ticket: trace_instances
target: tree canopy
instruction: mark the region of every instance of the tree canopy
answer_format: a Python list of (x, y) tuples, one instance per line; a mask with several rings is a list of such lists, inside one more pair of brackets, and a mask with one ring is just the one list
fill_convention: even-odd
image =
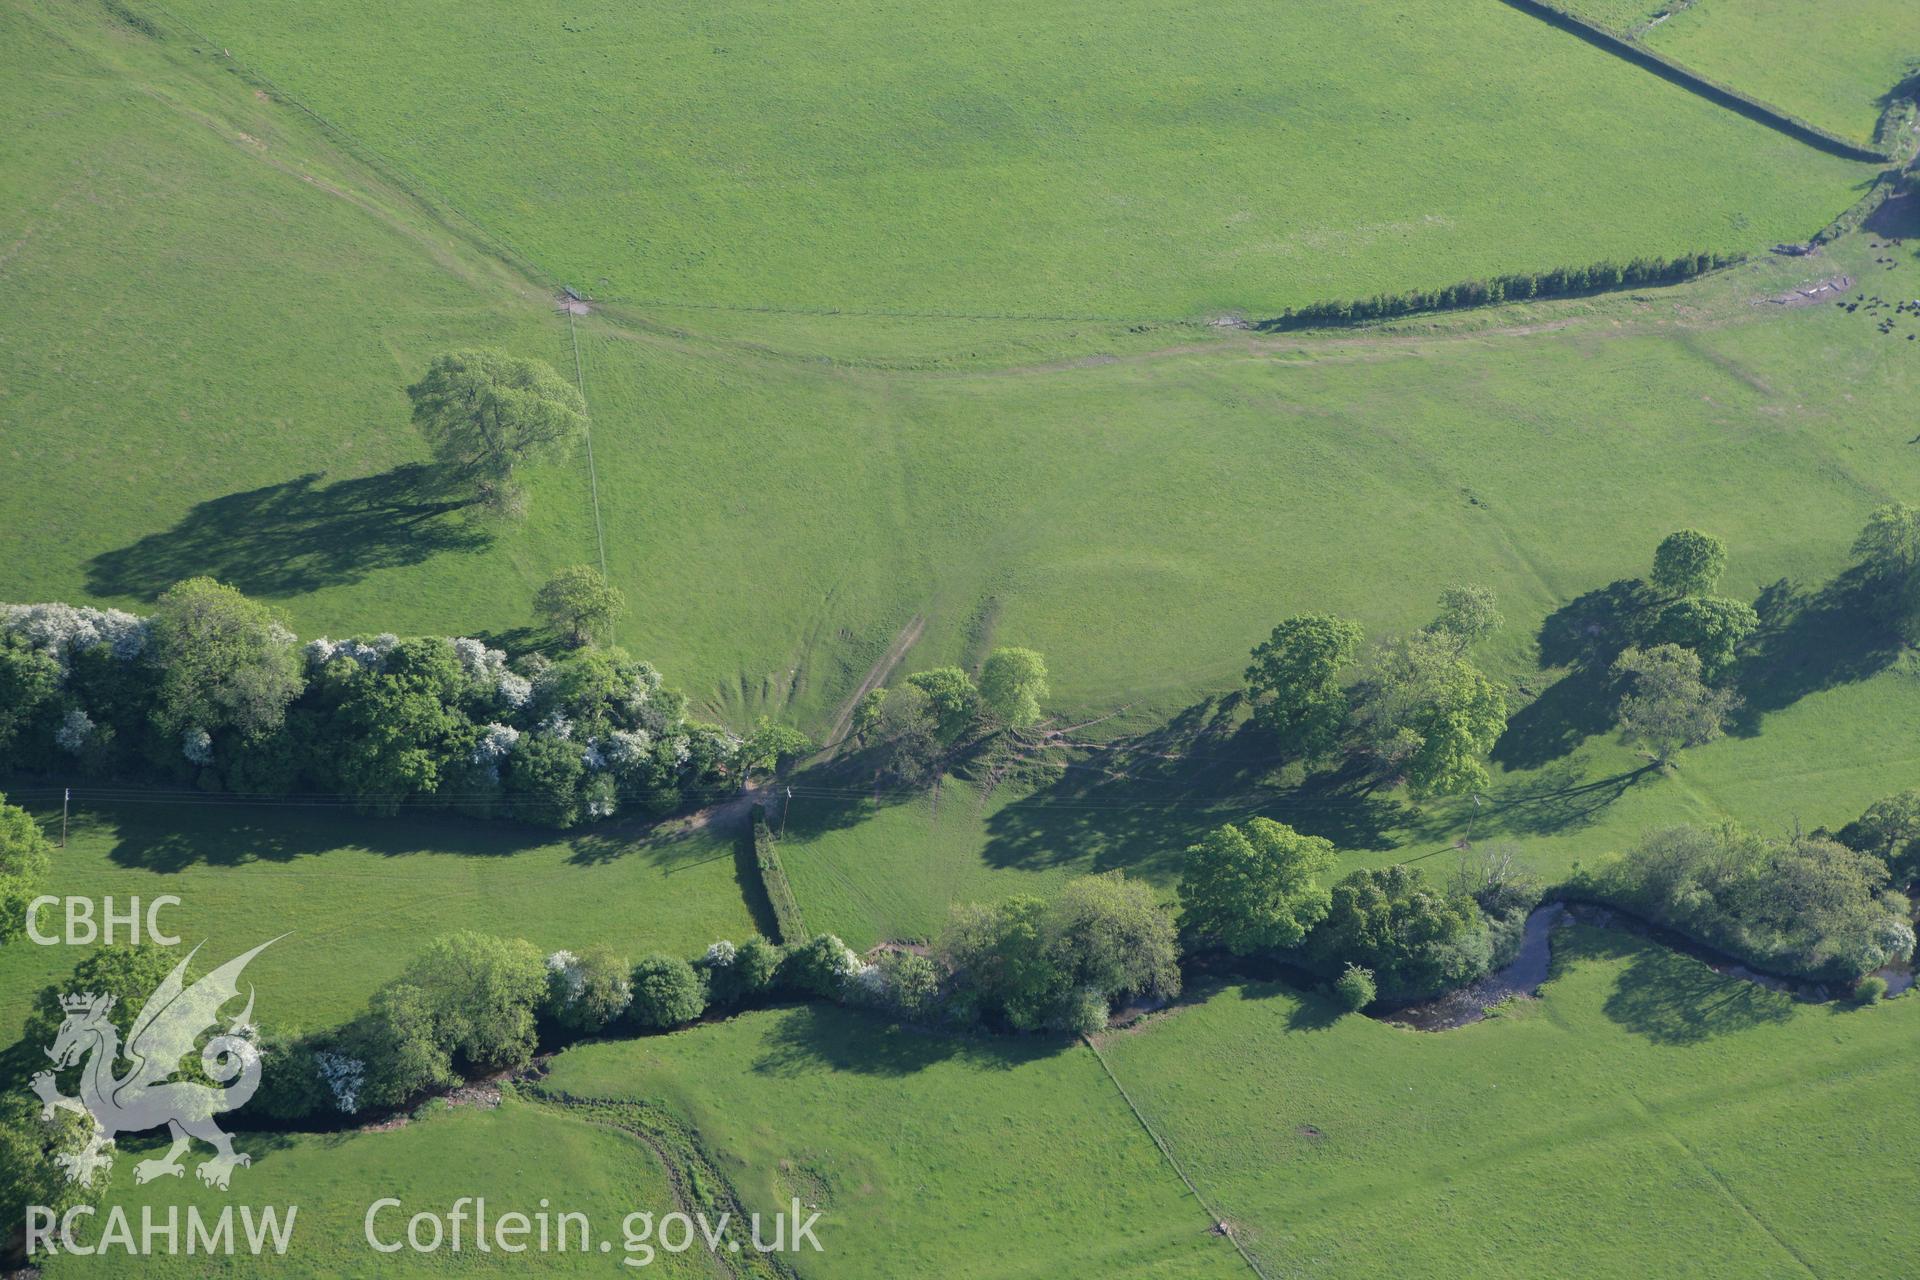
[(1729, 823), (1720, 827), (1682, 826), (1649, 832), (1627, 852), (1583, 874), (1579, 888), (1683, 931), (1711, 945), (1772, 970), (1812, 977), (1852, 978), (1913, 952), (1914, 938), (1906, 896), (1886, 890), (1888, 871), (1879, 859), (1815, 834), (1766, 839)]
[(1254, 649), (1245, 675), (1254, 721), (1275, 733), (1287, 748), (1310, 760), (1326, 756), (1338, 746), (1350, 709), (1349, 695), (1340, 678), (1356, 659), (1364, 635), (1358, 624), (1332, 615), (1312, 614), (1289, 617), (1277, 624), (1269, 638)]
[(1029, 727), (1040, 719), (1042, 702), (1049, 694), (1047, 667), (1041, 654), (1030, 649), (1010, 647), (997, 649), (989, 656), (983, 666), (979, 689), (980, 699), (989, 712), (1002, 724), (1014, 730)]
[(1180, 990), (1175, 926), (1147, 886), (1114, 872), (1069, 881), (1052, 900), (1022, 895), (988, 907), (976, 904), (957, 907), (936, 948), (945, 966), (955, 974), (957, 1014), (998, 1021), (1021, 1031), (1047, 1028), (1085, 1032), (1103, 1027), (1113, 1003), (1134, 995), (1170, 997)]
[(1628, 690), (1619, 704), (1618, 723), (1625, 740), (1646, 746), (1658, 765), (1668, 765), (1679, 750), (1712, 742), (1722, 734), (1726, 718), (1740, 699), (1731, 691), (1713, 688), (1704, 683), (1702, 659), (1694, 652), (1671, 643), (1644, 649), (1628, 647), (1614, 663), (1614, 674), (1628, 682)]
[(1874, 803), (1859, 818), (1843, 827), (1836, 838), (1854, 850), (1874, 856), (1887, 867), (1896, 885), (1920, 883), (1920, 790), (1909, 789)]
[(1430, 633), (1450, 638), (1462, 652), (1504, 627), (1504, 619), (1498, 610), (1496, 597), (1491, 588), (1476, 585), (1456, 584), (1444, 589), (1439, 601), (1439, 612), (1426, 629)]
[(1876, 611), (1893, 625), (1909, 643), (1920, 642), (1920, 509), (1903, 502), (1890, 502), (1873, 510), (1851, 549), (1874, 581)]
[(535, 1044), (536, 1014), (548, 987), (544, 959), (530, 943), (464, 931), (435, 939), (403, 972), (398, 982), (426, 993), (433, 1037), (454, 1059), (471, 1069), (488, 1070), (520, 1065), (529, 1060)]
[(1502, 689), (1461, 656), (1448, 638), (1420, 633), (1381, 645), (1371, 657), (1363, 677), (1364, 694), (1356, 713), (1362, 732), (1377, 758), (1404, 778), (1411, 794), (1417, 798), (1458, 794), (1490, 785), (1483, 760), (1505, 728), (1508, 702)]
[(1674, 601), (1663, 608), (1652, 625), (1652, 637), (1656, 643), (1669, 643), (1691, 650), (1700, 657), (1704, 678), (1714, 679), (1731, 669), (1735, 662), (1740, 644), (1759, 627), (1758, 616), (1752, 607), (1740, 601), (1719, 597), (1695, 596)]
[(1724, 546), (1717, 537), (1695, 529), (1684, 529), (1667, 535), (1656, 549), (1650, 578), (1655, 587), (1669, 595), (1680, 596), (1703, 594), (1712, 589), (1725, 569), (1726, 555)]
[(1179, 889), (1182, 930), (1191, 937), (1212, 940), (1238, 955), (1296, 947), (1329, 910), (1329, 893), (1315, 878), (1335, 865), (1334, 847), (1324, 838), (1302, 835), (1283, 823), (1257, 816), (1243, 826), (1224, 824), (1187, 849)]
[(1332, 885), (1327, 915), (1310, 936), (1309, 947), (1327, 969), (1352, 964), (1372, 970), (1381, 997), (1407, 999), (1430, 994), (1473, 979), (1488, 970), (1492, 946), (1483, 917), (1472, 900), (1451, 896), (1428, 886), (1417, 868), (1397, 863), (1386, 868), (1356, 870)]
[(605, 632), (626, 610), (624, 595), (608, 582), (598, 570), (589, 565), (578, 564), (560, 569), (552, 574), (535, 595), (534, 606), (539, 615), (576, 647), (589, 644), (597, 632)]
[(38, 893), (51, 864), (51, 847), (34, 818), (23, 809), (4, 802), (4, 796), (0, 796), (0, 945), (22, 936), (27, 906)]
[[(975, 683), (963, 668), (948, 666), (915, 673), (907, 678), (907, 684), (923, 692), (935, 720), (935, 732), (943, 744), (950, 745), (959, 740), (972, 726), (980, 708), (981, 698)], [(1040, 675), (1044, 681), (1044, 665)]]
[(287, 705), (305, 686), (294, 636), (269, 608), (210, 578), (200, 577), (179, 582), (160, 596), (151, 619), (145, 658), (158, 674), (156, 719), (167, 734), (213, 734), (230, 730), (243, 739), (259, 738), (281, 727)]
[(517, 471), (531, 461), (565, 455), (588, 430), (586, 405), (578, 390), (543, 362), (488, 349), (454, 351), (434, 357), (421, 381), (406, 389), (412, 403), (412, 418), (450, 482), (470, 488), (477, 499), (497, 511), (513, 511), (522, 499)]

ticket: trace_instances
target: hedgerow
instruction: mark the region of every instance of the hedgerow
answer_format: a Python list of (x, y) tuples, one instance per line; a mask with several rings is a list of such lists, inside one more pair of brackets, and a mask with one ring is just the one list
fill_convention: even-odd
[(1744, 256), (1700, 252), (1673, 258), (1637, 257), (1624, 264), (1606, 261), (1578, 267), (1564, 267), (1538, 273), (1519, 273), (1457, 283), (1440, 289), (1376, 295), (1363, 299), (1317, 301), (1288, 311), (1255, 327), (1267, 331), (1340, 325), (1421, 313), (1480, 307), (1510, 301), (1577, 296), (1624, 288), (1677, 283), (1744, 260)]

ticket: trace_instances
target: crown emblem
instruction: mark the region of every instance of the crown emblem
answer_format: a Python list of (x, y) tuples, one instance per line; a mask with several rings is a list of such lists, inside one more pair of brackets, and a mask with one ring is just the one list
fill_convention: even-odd
[(110, 995), (103, 996), (92, 993), (79, 993), (62, 996), (61, 1003), (63, 1010), (69, 1013), (104, 1013), (111, 1008), (116, 999)]

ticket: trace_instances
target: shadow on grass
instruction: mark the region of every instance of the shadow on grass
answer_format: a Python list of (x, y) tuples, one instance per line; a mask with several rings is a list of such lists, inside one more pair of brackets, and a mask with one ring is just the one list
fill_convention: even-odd
[(1738, 668), (1735, 685), (1743, 700), (1728, 729), (1740, 737), (1756, 735), (1766, 714), (1783, 709), (1805, 697), (1846, 684), (1867, 680), (1888, 668), (1902, 651), (1898, 636), (1875, 618), (1872, 603), (1876, 583), (1858, 566), (1810, 593), (1783, 578), (1764, 589), (1754, 605), (1762, 622)]
[(1588, 825), (1638, 781), (1658, 774), (1658, 766), (1652, 763), (1601, 778), (1588, 778), (1570, 761), (1558, 761), (1545, 766), (1530, 775), (1492, 790), (1482, 820), (1486, 833), (1536, 837), (1562, 833)]
[(474, 520), (454, 517), (469, 501), (448, 498), (432, 467), (415, 463), (372, 476), (320, 485), (325, 473), (310, 473), (284, 482), (196, 504), (173, 528), (92, 558), (86, 569), (90, 594), (154, 599), (175, 582), (199, 575), (211, 575), (253, 596), (282, 597), (358, 580), (374, 570), (417, 564), (441, 552), (480, 550), (492, 536)]
[(1238, 694), (1194, 704), (1151, 733), (1074, 752), (1053, 778), (995, 811), (987, 821), (986, 861), (993, 866), (1032, 869), (1091, 863), (1092, 871), (1121, 870), (1164, 880), (1177, 876), (1185, 849), (1214, 826), (1259, 815), (1282, 821), (1304, 833), (1325, 837), (1344, 850), (1393, 848), (1392, 832), (1405, 814), (1399, 804), (1376, 796), (1377, 777), (1356, 763), (1299, 777), (1300, 768), (1282, 769), (1283, 753), (1267, 732), (1240, 718)]
[(776, 1022), (762, 1052), (751, 1064), (756, 1073), (788, 1078), (809, 1076), (822, 1069), (865, 1075), (905, 1077), (942, 1062), (961, 1061), (973, 1069), (1010, 1070), (1073, 1048), (1077, 1041), (1062, 1034), (1027, 1037), (962, 1035), (947, 1031), (888, 1022), (879, 1015), (820, 1004), (797, 1005)]
[[(197, 866), (230, 867), (257, 862), (288, 862), (350, 848), (386, 857), (429, 854), (502, 859), (558, 844), (571, 847), (569, 861), (577, 865), (604, 863), (623, 857), (643, 856), (670, 875), (684, 869), (735, 856), (725, 843), (702, 841), (699, 829), (660, 829), (650, 820), (634, 820), (571, 835), (502, 819), (483, 819), (432, 809), (385, 815), (358, 812), (349, 807), (260, 797), (204, 796), (194, 792), (154, 790), (150, 799), (92, 800), (83, 786), (74, 788), (74, 839), (86, 839), (103, 829), (112, 843), (107, 855), (115, 865), (171, 875)], [(51, 801), (33, 799), (22, 802), (43, 823), (59, 824), (58, 795)]]
[(1792, 1018), (1793, 998), (1741, 978), (1719, 974), (1700, 960), (1659, 945), (1651, 945), (1630, 937), (1614, 936), (1596, 948), (1596, 954), (1633, 957), (1603, 1006), (1605, 1014), (1620, 1026), (1657, 1044), (1679, 1046), (1699, 1043), (1718, 1036)]
[(1612, 729), (1616, 704), (1610, 667), (1621, 651), (1636, 641), (1659, 602), (1654, 592), (1640, 579), (1622, 579), (1579, 596), (1543, 620), (1537, 636), (1542, 667), (1571, 669), (1513, 715), (1490, 757), (1509, 770), (1533, 770), (1570, 755), (1588, 738)]
[[(1875, 582), (1858, 566), (1810, 592), (1783, 578), (1767, 587), (1753, 604), (1761, 624), (1745, 645), (1732, 680), (1742, 701), (1727, 727), (1736, 736), (1756, 735), (1765, 716), (1812, 694), (1871, 678), (1891, 665), (1902, 649), (1898, 637), (1873, 615)], [(1564, 674), (1511, 717), (1490, 758), (1510, 771), (1533, 771), (1570, 756), (1586, 739), (1608, 733), (1616, 723), (1619, 691), (1611, 674), (1612, 664), (1627, 646), (1653, 642), (1652, 625), (1663, 600), (1642, 580), (1620, 580), (1571, 601), (1544, 620), (1537, 636), (1542, 667), (1566, 669)]]

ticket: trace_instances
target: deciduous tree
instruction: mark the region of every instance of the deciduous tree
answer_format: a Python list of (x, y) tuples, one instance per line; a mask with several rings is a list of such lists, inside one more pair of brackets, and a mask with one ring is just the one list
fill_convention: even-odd
[(1650, 578), (1655, 587), (1669, 595), (1682, 596), (1703, 594), (1711, 590), (1724, 570), (1726, 562), (1725, 547), (1717, 537), (1694, 529), (1685, 529), (1669, 534), (1656, 549)]
[(1438, 615), (1427, 627), (1428, 633), (1448, 637), (1461, 653), (1501, 629), (1505, 620), (1498, 611), (1495, 593), (1486, 586), (1454, 584), (1442, 592)]
[(155, 714), (163, 731), (173, 736), (196, 732), (214, 734), (230, 730), (244, 739), (259, 738), (281, 727), (287, 705), (305, 686), (294, 636), (267, 607), (208, 577), (180, 581), (161, 595), (152, 618), (145, 658), (158, 673), (158, 703)]
[(1255, 648), (1245, 674), (1254, 720), (1274, 732), (1288, 749), (1310, 759), (1321, 758), (1336, 749), (1350, 713), (1349, 695), (1340, 678), (1357, 656), (1364, 633), (1355, 622), (1329, 615), (1297, 615), (1280, 621), (1268, 639)]
[(434, 357), (421, 381), (407, 388), (413, 406), (412, 417), (450, 482), (469, 489), (479, 501), (499, 512), (515, 512), (523, 499), (517, 473), (532, 460), (564, 455), (585, 435), (588, 425), (585, 401), (575, 387), (542, 362), (485, 349), (457, 351)]
[(1335, 865), (1334, 847), (1324, 838), (1302, 835), (1283, 823), (1257, 816), (1241, 827), (1226, 823), (1187, 849), (1179, 889), (1182, 929), (1192, 937), (1214, 941), (1238, 955), (1296, 947), (1329, 910), (1329, 892), (1315, 879)]
[(1625, 740), (1646, 746), (1657, 765), (1667, 766), (1679, 750), (1712, 742), (1722, 734), (1725, 720), (1740, 701), (1732, 691), (1710, 687), (1703, 681), (1703, 665), (1698, 654), (1673, 644), (1661, 644), (1648, 649), (1628, 647), (1614, 663), (1613, 674), (1628, 681), (1628, 690), (1620, 704), (1617, 720)]
[(1483, 760), (1505, 728), (1507, 707), (1504, 691), (1459, 655), (1450, 641), (1421, 632), (1380, 646), (1369, 661), (1362, 683), (1365, 692), (1356, 714), (1361, 730), (1376, 757), (1403, 777), (1415, 799), (1457, 794), (1489, 785)]
[(535, 594), (534, 605), (539, 615), (576, 647), (590, 643), (596, 633), (606, 631), (626, 610), (624, 595), (591, 566), (580, 564), (558, 569)]
[(1734, 664), (1740, 644), (1757, 629), (1759, 622), (1756, 612), (1744, 602), (1720, 597), (1690, 597), (1673, 602), (1663, 608), (1652, 626), (1655, 643), (1671, 643), (1693, 651), (1700, 657), (1704, 676), (1710, 680), (1726, 673)]
[(27, 906), (39, 892), (51, 864), (51, 847), (34, 818), (22, 808), (4, 803), (4, 796), (0, 796), (0, 945), (11, 941), (24, 933)]
[(979, 696), (987, 710), (1004, 726), (1014, 729), (1027, 728), (1040, 719), (1042, 702), (1049, 694), (1047, 668), (1042, 655), (1030, 649), (1010, 647), (995, 650), (983, 665)]

